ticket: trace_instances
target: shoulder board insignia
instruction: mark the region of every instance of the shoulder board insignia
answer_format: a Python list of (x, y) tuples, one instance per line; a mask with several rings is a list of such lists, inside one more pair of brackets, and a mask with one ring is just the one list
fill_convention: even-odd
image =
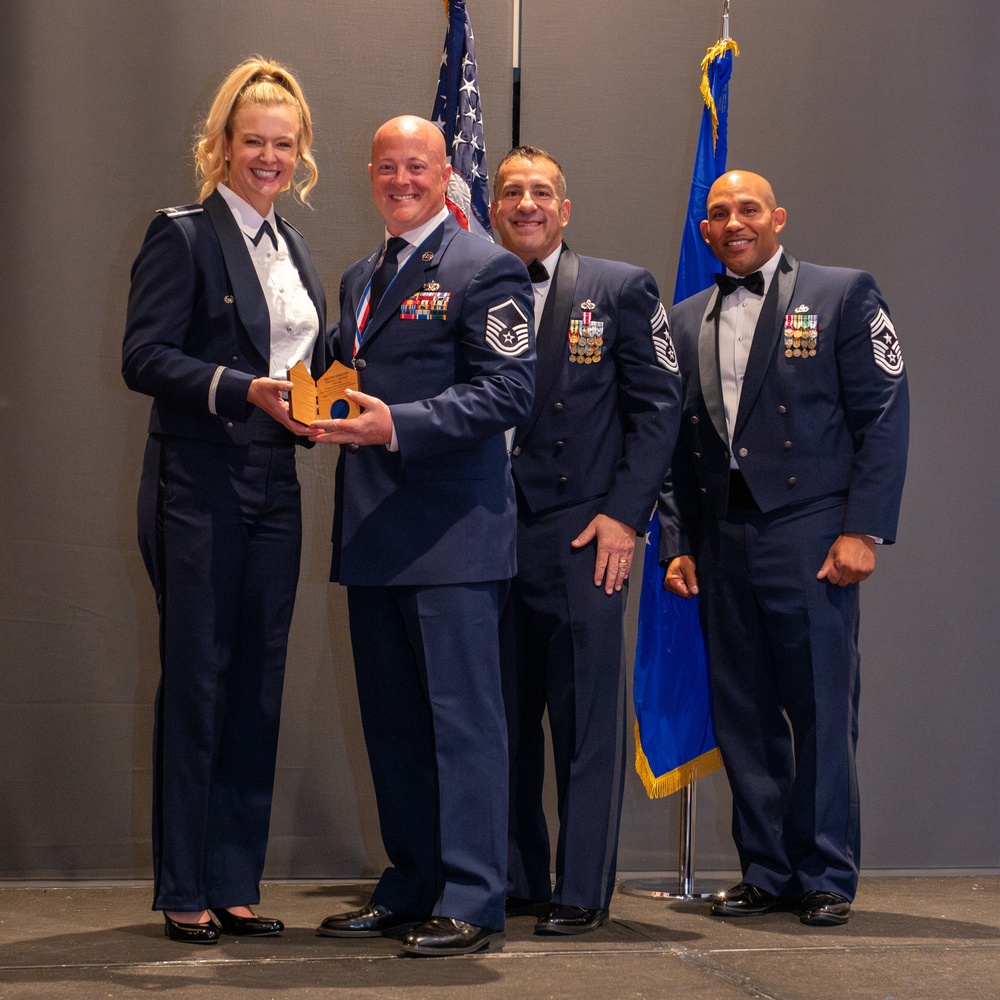
[(179, 218), (204, 212), (204, 207), (200, 204), (187, 205), (163, 208), (157, 210), (157, 214), (162, 214), (169, 218)]

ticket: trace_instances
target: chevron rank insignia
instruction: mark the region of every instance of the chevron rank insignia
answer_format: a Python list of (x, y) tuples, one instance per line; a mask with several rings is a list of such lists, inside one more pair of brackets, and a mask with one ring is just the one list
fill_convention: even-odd
[(901, 375), (904, 368), (900, 345), (893, 324), (884, 309), (880, 307), (870, 326), (874, 360), (877, 365), (890, 376), (897, 377)]
[(680, 373), (676, 352), (669, 331), (667, 315), (662, 302), (658, 302), (657, 308), (650, 320), (652, 341), (657, 360), (661, 367), (674, 374)]
[(488, 310), (486, 324), (485, 343), (498, 353), (510, 356), (519, 356), (529, 349), (528, 319), (512, 297)]

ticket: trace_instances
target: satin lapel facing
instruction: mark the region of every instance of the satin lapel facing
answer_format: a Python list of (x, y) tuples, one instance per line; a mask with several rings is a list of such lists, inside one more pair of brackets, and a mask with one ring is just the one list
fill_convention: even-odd
[(214, 193), (203, 203), (216, 231), (231, 284), (239, 317), (250, 339), (265, 362), (270, 362), (270, 315), (255, 267), (246, 246), (244, 235), (237, 224), (228, 205), (218, 192)]
[(737, 416), (734, 426), (734, 438), (738, 435), (755, 403), (768, 369), (773, 359), (776, 345), (782, 333), (784, 317), (793, 293), (799, 261), (787, 254), (783, 254), (762, 306), (754, 334), (747, 363)]
[(526, 422), (517, 428), (515, 440), (519, 441), (529, 433), (546, 403), (546, 399), (559, 371), (567, 350), (567, 335), (569, 319), (572, 311), (579, 270), (579, 257), (564, 244), (541, 317), (536, 319), (536, 389), (532, 409)]
[(722, 441), (729, 445), (729, 440), (721, 382), (718, 347), (718, 330), (722, 301), (722, 295), (716, 291), (708, 306), (702, 322), (699, 338), (699, 376), (702, 398), (717, 433)]

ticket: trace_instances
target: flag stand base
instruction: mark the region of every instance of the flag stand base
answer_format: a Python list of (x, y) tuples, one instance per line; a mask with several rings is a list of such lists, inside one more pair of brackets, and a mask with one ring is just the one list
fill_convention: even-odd
[(622, 894), (651, 898), (657, 898), (688, 902), (710, 901), (729, 884), (720, 882), (717, 887), (709, 887), (700, 883), (686, 883), (681, 879), (663, 877), (659, 878), (631, 879), (621, 881), (617, 887)]
[(620, 882), (618, 888), (624, 894), (653, 898), (662, 898), (683, 901), (693, 901), (710, 900), (720, 891), (725, 888), (724, 884), (711, 887), (695, 884), (693, 864), (695, 801), (695, 789), (693, 781), (681, 789), (681, 820), (678, 876), (676, 880), (661, 878), (631, 879)]

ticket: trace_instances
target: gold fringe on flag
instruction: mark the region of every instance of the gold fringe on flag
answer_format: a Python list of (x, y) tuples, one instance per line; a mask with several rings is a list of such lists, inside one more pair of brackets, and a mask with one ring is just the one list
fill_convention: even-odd
[(735, 40), (730, 38), (723, 38), (709, 48), (701, 64), (702, 74), (700, 89), (705, 105), (711, 111), (713, 138), (713, 152), (718, 139), (718, 115), (714, 99), (711, 92), (708, 75), (708, 68), (713, 61), (729, 50), (733, 50), (735, 56), (739, 57), (739, 49)]
[(650, 798), (661, 798), (673, 794), (694, 781), (711, 773), (721, 767), (722, 761), (720, 750), (716, 747), (679, 767), (658, 777), (654, 775), (641, 745), (638, 720), (635, 724), (636, 758), (636, 770)]

